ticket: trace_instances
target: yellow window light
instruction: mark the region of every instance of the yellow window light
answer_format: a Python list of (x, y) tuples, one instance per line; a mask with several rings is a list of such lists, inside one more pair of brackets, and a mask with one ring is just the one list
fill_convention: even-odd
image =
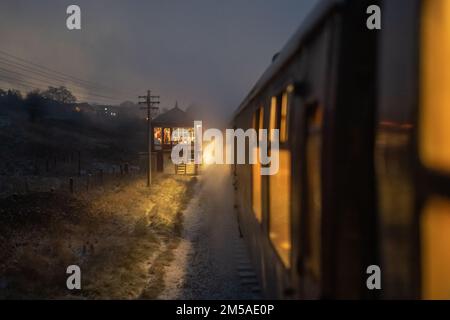
[(422, 298), (427, 299), (450, 299), (450, 200), (439, 197), (432, 197), (426, 204), (421, 217), (421, 240), (422, 274)]
[(280, 142), (282, 143), (287, 141), (288, 137), (287, 119), (288, 107), (288, 95), (285, 91), (282, 96), (281, 112), (280, 123)]
[(279, 170), (277, 174), (270, 176), (270, 208), (269, 235), (272, 242), (281, 259), (286, 267), (290, 268), (291, 244), (291, 217), (290, 213), (291, 197), (291, 158), (289, 150), (279, 150)]
[[(269, 129), (272, 130), (277, 129), (277, 99), (276, 97), (272, 97), (271, 101), (270, 112), (270, 125)], [(271, 140), (273, 140), (273, 136), (271, 133)]]
[(450, 64), (448, 60), (450, 56), (450, 0), (434, 0), (423, 2), (423, 9), (421, 37), (421, 64), (420, 68), (421, 74), (420, 123), (419, 143), (420, 157), (425, 166), (445, 172), (450, 172)]

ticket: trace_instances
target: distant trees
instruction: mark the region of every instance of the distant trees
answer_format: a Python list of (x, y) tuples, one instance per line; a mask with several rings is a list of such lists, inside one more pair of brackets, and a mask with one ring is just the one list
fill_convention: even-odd
[(76, 97), (65, 87), (64, 86), (56, 87), (49, 86), (48, 89), (42, 92), (42, 96), (47, 99), (55, 101), (64, 104), (71, 104), (76, 102)]
[[(28, 93), (32, 96), (40, 95), (43, 98), (56, 102), (60, 104), (72, 104), (76, 102), (77, 98), (73, 95), (71, 91), (64, 86), (55, 87), (49, 86), (47, 90), (41, 91), (37, 89)], [(10, 89), (6, 90), (0, 89), (0, 97), (3, 100), (7, 98), (8, 102), (15, 101), (19, 101), (23, 100), (22, 93), (18, 90), (14, 89)]]
[(25, 100), (25, 106), (27, 109), (29, 117), (32, 122), (35, 122), (40, 119), (45, 115), (45, 109), (46, 103), (45, 99), (39, 90), (35, 90), (33, 91), (28, 93)]
[(22, 98), (22, 94), (19, 90), (13, 89), (9, 89), (6, 94), (8, 96), (12, 98), (17, 100), (21, 100)]
[(15, 89), (10, 89), (6, 90), (0, 89), (0, 97), (5, 98), (9, 100), (13, 100), (17, 101), (22, 100), (22, 95), (20, 91)]
[(39, 120), (45, 116), (58, 114), (60, 115), (72, 112), (73, 108), (72, 104), (76, 102), (76, 98), (65, 86), (55, 87), (50, 87), (43, 91), (37, 89), (29, 92), (28, 92), (24, 98), (22, 94), (19, 90), (11, 89), (0, 89), (0, 112), (13, 112), (18, 113), (25, 112), (33, 122)]
[(6, 90), (0, 89), (0, 108), (4, 110), (10, 110), (18, 107), (22, 102), (22, 95), (20, 91), (16, 90)]

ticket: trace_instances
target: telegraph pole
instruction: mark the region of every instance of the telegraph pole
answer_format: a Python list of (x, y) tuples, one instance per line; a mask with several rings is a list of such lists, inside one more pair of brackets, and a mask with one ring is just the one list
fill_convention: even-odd
[(160, 108), (153, 106), (160, 103), (159, 96), (152, 96), (149, 89), (146, 96), (139, 96), (138, 99), (145, 99), (145, 101), (139, 101), (138, 104), (144, 104), (147, 106), (139, 108), (142, 110), (147, 110), (147, 127), (148, 131), (147, 136), (148, 158), (147, 165), (147, 187), (151, 187), (150, 186), (152, 182), (151, 171), (151, 153), (152, 149), (151, 142), (152, 127), (151, 123), (152, 119), (152, 115), (151, 111), (156, 111)]

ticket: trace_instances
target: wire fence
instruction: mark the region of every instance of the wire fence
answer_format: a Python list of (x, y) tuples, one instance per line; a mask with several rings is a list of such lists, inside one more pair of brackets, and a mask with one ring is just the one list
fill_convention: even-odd
[(60, 192), (79, 193), (101, 188), (111, 187), (120, 182), (143, 175), (139, 167), (122, 164), (124, 165), (112, 166), (108, 169), (98, 169), (87, 172), (84, 171), (80, 174), (64, 176), (19, 175), (11, 176), (4, 175), (0, 176), (0, 198), (4, 198), (16, 194), (26, 194), (40, 192)]

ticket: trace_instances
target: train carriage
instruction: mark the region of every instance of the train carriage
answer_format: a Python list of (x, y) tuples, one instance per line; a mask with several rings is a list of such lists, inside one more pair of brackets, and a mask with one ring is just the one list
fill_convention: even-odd
[[(236, 165), (235, 171), (237, 206), (241, 229), (248, 242), (267, 297), (297, 298), (358, 297), (367, 292), (361, 284), (364, 266), (376, 262), (373, 247), (374, 206), (371, 189), (373, 185), (373, 163), (372, 159), (374, 98), (373, 86), (375, 50), (375, 36), (366, 32), (356, 21), (364, 18), (366, 1), (328, 1), (320, 5), (279, 54), (235, 114), (234, 126), (238, 128), (280, 129), (280, 171), (274, 176), (260, 176), (259, 165)], [(356, 51), (352, 43), (358, 43)]]
[[(450, 298), (450, 188), (450, 89), (450, 65), (446, 60), (450, 55), (450, 2), (446, 0), (387, 0), (382, 1), (344, 0), (322, 2), (278, 55), (234, 114), (234, 128), (280, 129), (280, 171), (274, 176), (260, 176), (260, 165), (234, 165), (236, 205), (241, 231), (247, 242), (264, 291), (269, 298)], [(367, 7), (375, 4), (382, 8), (382, 30), (370, 30), (366, 27)], [(381, 266), (382, 290), (368, 290), (366, 269), (371, 265)]]

